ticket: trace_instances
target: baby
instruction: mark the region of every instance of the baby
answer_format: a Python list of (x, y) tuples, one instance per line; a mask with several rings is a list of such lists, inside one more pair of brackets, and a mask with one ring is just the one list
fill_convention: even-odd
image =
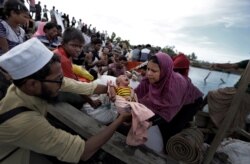
[(133, 89), (129, 86), (130, 82), (130, 79), (126, 76), (128, 75), (121, 75), (116, 78), (116, 86), (109, 85), (109, 91), (111, 98), (112, 102), (113, 100), (118, 113), (128, 112), (132, 112), (132, 123), (130, 122), (126, 123), (131, 126), (126, 139), (126, 143), (129, 145), (135, 146), (144, 144), (147, 140), (147, 132), (148, 128), (152, 125), (148, 122), (148, 119), (155, 115), (152, 111), (142, 104), (138, 103), (137, 97)]
[(115, 99), (116, 94), (117, 95), (122, 97), (127, 101), (133, 101), (137, 102), (137, 98), (135, 93), (134, 92), (133, 87), (132, 89), (129, 85), (130, 83), (130, 79), (125, 75), (121, 75), (117, 77), (116, 82), (116, 86), (114, 86), (110, 85), (110, 96), (112, 101), (116, 100)]

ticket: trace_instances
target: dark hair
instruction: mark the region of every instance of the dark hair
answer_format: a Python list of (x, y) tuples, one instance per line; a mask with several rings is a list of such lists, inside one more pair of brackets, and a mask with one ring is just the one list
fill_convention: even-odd
[(119, 61), (128, 61), (126, 57), (124, 56), (120, 56), (119, 59)]
[(141, 70), (147, 70), (147, 65), (145, 65), (139, 68)]
[(46, 23), (43, 29), (44, 33), (46, 30), (49, 30), (53, 28), (57, 28), (57, 24), (56, 24), (52, 22), (47, 22), (49, 23)]
[(95, 44), (94, 45), (98, 44), (102, 44), (102, 40), (98, 38), (94, 38), (91, 42), (91, 44)]
[(61, 25), (57, 25), (57, 30), (62, 30), (62, 26)]
[(64, 44), (69, 42), (73, 40), (77, 40), (82, 43), (84, 44), (85, 42), (84, 38), (81, 31), (75, 28), (70, 27), (66, 29), (63, 34), (62, 39), (62, 43), (64, 43)]
[(158, 64), (159, 66), (159, 62), (156, 56), (154, 55), (152, 55), (149, 59), (149, 61), (153, 61), (151, 62)]
[(11, 15), (11, 11), (13, 11), (17, 14), (19, 14), (23, 12), (28, 12), (29, 10), (27, 8), (21, 1), (17, 0), (7, 0), (4, 4), (3, 14), (4, 13), (3, 19), (5, 19)]
[(19, 87), (24, 84), (24, 82), (28, 79), (45, 79), (49, 74), (50, 76), (51, 70), (51, 65), (54, 63), (59, 62), (60, 64), (60, 59), (58, 55), (54, 54), (49, 62), (42, 68), (38, 71), (27, 77), (21, 78), (23, 79), (13, 80), (14, 85), (18, 87)]

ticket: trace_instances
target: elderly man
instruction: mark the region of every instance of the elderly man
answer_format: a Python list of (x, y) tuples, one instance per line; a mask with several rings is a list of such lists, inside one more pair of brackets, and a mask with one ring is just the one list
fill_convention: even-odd
[[(0, 57), (0, 66), (12, 76), (13, 83), (8, 89), (6, 96), (0, 102), (0, 163), (9, 164), (25, 164), (34, 163), (31, 159), (34, 154), (44, 157), (42, 154), (57, 157), (59, 160), (74, 163), (76, 163), (80, 160), (87, 160), (104, 144), (108, 141), (120, 124), (132, 116), (127, 113), (122, 114), (112, 123), (105, 129), (98, 134), (85, 141), (78, 136), (70, 134), (62, 130), (54, 128), (45, 118), (46, 112), (49, 102), (53, 102), (57, 96), (59, 90), (81, 94), (105, 93), (107, 90), (106, 86), (98, 85), (95, 83), (86, 83), (78, 82), (72, 79), (64, 78), (61, 67), (59, 58), (50, 51), (36, 38), (33, 38), (12, 49)], [(39, 164), (39, 161), (34, 162)]]

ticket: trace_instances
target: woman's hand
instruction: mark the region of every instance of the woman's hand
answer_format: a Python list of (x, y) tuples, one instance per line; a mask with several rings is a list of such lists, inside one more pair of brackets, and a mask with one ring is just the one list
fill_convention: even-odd
[(119, 118), (121, 118), (123, 122), (127, 122), (125, 123), (131, 122), (132, 116), (131, 112), (122, 112), (121, 114), (120, 112)]

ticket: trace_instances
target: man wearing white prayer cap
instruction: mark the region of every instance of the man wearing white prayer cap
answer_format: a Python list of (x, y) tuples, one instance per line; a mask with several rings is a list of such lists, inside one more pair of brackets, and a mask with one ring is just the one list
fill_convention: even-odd
[[(126, 113), (121, 115), (109, 126), (98, 134), (85, 141), (78, 136), (57, 129), (50, 124), (45, 117), (46, 109), (49, 104), (47, 100), (52, 99), (57, 96), (59, 90), (81, 94), (106, 93), (107, 89), (106, 86), (98, 85), (95, 83), (86, 83), (78, 82), (72, 79), (64, 78), (62, 72), (59, 58), (50, 51), (36, 38), (33, 38), (15, 47), (0, 57), (0, 67), (4, 69), (12, 77), (13, 82), (8, 89), (6, 96), (0, 102), (0, 163), (9, 164), (23, 164), (38, 163), (38, 161), (32, 161), (34, 154), (44, 158), (44, 155), (54, 156), (59, 160), (72, 163), (76, 163), (80, 160), (87, 160), (105, 143), (106, 143), (121, 123), (128, 119), (131, 115)], [(43, 163), (49, 162), (47, 158)]]

